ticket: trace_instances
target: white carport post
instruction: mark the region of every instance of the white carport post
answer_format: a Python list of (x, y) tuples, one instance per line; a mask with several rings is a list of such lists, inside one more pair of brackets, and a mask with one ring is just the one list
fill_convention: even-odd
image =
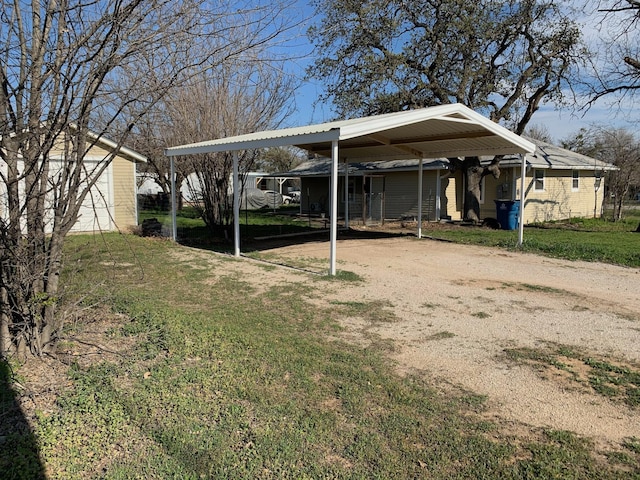
[(435, 215), (435, 222), (439, 222), (441, 218), (441, 170), (438, 168), (436, 176), (436, 192)]
[(526, 163), (526, 155), (522, 153), (521, 174), (520, 201), (520, 206), (518, 216), (519, 231), (518, 234), (518, 246), (522, 248), (523, 242), (523, 234), (524, 230), (523, 219), (524, 217), (523, 213), (525, 205), (526, 196), (525, 189)]
[(170, 159), (170, 165), (171, 187), (171, 206), (172, 210), (171, 214), (172, 220), (172, 239), (175, 243), (177, 240), (177, 213), (176, 196), (175, 173), (175, 168), (174, 159), (173, 155)]
[(345, 181), (344, 179), (345, 199), (345, 228), (349, 229), (349, 173), (348, 162), (345, 158)]
[(419, 160), (418, 192), (418, 210), (417, 217), (418, 215), (417, 237), (420, 239), (422, 235), (422, 206), (423, 184), (423, 160), (421, 157)]
[(240, 218), (240, 188), (238, 168), (238, 151), (232, 151), (233, 163), (233, 202), (234, 224), (234, 257), (240, 257), (240, 228), (239, 224)]
[(336, 275), (336, 254), (337, 232), (337, 223), (338, 173), (338, 155), (339, 153), (338, 140), (332, 140), (332, 156), (331, 179), (331, 197), (330, 228), (330, 269), (329, 273), (332, 277)]

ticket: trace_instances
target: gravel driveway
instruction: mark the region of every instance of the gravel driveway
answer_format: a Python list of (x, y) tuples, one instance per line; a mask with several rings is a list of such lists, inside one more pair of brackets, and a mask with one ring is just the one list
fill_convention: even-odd
[[(638, 411), (595, 394), (591, 389), (557, 376), (550, 376), (531, 366), (507, 358), (504, 350), (522, 347), (543, 348), (551, 343), (577, 347), (595, 356), (608, 356), (637, 366), (640, 361), (640, 270), (595, 263), (573, 262), (491, 248), (460, 245), (411, 237), (339, 240), (337, 247), (338, 269), (357, 273), (366, 281), (357, 283), (341, 282), (314, 301), (330, 305), (331, 301), (357, 302), (382, 301), (383, 308), (393, 311), (397, 320), (390, 322), (371, 321), (360, 318), (342, 319), (348, 337), (363, 342), (373, 335), (394, 341), (393, 354), (401, 371), (423, 371), (441, 381), (440, 385), (460, 387), (487, 397), (487, 416), (520, 430), (535, 427), (548, 427), (567, 430), (592, 438), (598, 443), (618, 442), (627, 437), (640, 437), (640, 417)], [(324, 241), (269, 249), (268, 254), (284, 260), (301, 258), (328, 259), (329, 245)]]

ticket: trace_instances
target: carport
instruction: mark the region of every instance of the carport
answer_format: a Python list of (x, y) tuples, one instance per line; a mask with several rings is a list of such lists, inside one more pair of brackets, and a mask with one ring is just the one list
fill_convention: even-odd
[[(522, 213), (525, 205), (523, 196), (525, 192), (526, 154), (535, 152), (535, 146), (530, 142), (461, 104), (451, 104), (407, 111), (307, 126), (260, 132), (172, 147), (165, 149), (165, 155), (171, 158), (172, 174), (175, 157), (186, 155), (229, 151), (233, 152), (233, 185), (239, 185), (238, 162), (237, 151), (284, 146), (295, 146), (316, 155), (331, 158), (330, 225), (330, 275), (336, 275), (337, 215), (338, 195), (338, 162), (394, 160), (411, 158), (420, 160), (417, 188), (419, 192), (418, 237), (421, 237), (422, 173), (422, 160), (470, 156), (488, 156), (518, 154), (522, 156), (520, 197), (519, 245), (523, 239)], [(240, 257), (239, 198), (234, 189), (234, 256)], [(174, 240), (176, 235), (175, 206), (175, 190), (172, 185), (173, 225)]]

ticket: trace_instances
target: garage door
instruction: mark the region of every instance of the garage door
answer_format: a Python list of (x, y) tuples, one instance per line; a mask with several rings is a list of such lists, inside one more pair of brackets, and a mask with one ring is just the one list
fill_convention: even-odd
[[(72, 230), (73, 232), (108, 231), (112, 229), (112, 222), (110, 213), (113, 207), (111, 172), (111, 165), (99, 178), (85, 199), (79, 211), (78, 219)], [(87, 162), (89, 171), (96, 164), (92, 162)]]

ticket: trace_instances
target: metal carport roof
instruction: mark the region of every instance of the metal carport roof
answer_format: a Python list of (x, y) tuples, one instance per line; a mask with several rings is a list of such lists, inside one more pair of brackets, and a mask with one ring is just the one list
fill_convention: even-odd
[[(185, 155), (229, 151), (235, 151), (292, 145), (332, 159), (330, 230), (330, 274), (335, 275), (337, 227), (337, 173), (339, 160), (346, 162), (365, 159), (371, 161), (416, 158), (420, 159), (446, 158), (467, 156), (523, 154), (522, 171), (522, 180), (524, 184), (525, 163), (524, 156), (535, 151), (534, 144), (461, 104), (450, 104), (407, 111), (300, 127), (260, 132), (172, 147), (165, 149), (165, 155), (172, 157)], [(239, 196), (234, 194), (234, 233), (235, 255), (240, 256), (239, 217)], [(237, 154), (234, 158), (234, 185), (238, 184)], [(522, 221), (520, 221), (520, 243), (522, 240)]]

